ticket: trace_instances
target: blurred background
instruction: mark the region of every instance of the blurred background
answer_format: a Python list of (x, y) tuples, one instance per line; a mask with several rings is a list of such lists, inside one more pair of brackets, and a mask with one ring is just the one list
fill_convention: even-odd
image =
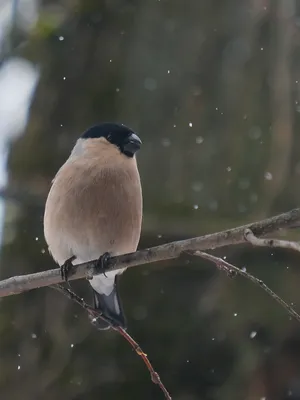
[[(264, 218), (300, 205), (300, 1), (293, 0), (0, 0), (0, 202), (1, 278), (49, 269), (55, 266), (46, 248), (42, 224), (44, 204), (53, 176), (69, 154), (77, 138), (86, 128), (100, 121), (124, 122), (138, 132), (144, 143), (138, 158), (144, 193), (144, 218), (141, 248), (221, 230)], [(300, 400), (300, 326), (266, 294), (241, 278), (231, 279), (203, 260), (184, 257), (178, 260), (130, 269), (122, 278), (121, 291), (131, 334), (140, 342), (175, 400)], [(6, 400), (58, 400), (163, 399), (163, 395), (151, 381), (147, 370), (125, 341), (114, 332), (96, 332), (83, 310), (49, 287), (0, 300), (0, 398)], [(299, 256), (287, 251), (237, 246), (213, 252), (257, 276), (300, 312)], [(91, 294), (86, 281), (71, 283), (74, 289), (89, 301)], [(282, 237), (300, 240), (300, 231), (281, 232)]]

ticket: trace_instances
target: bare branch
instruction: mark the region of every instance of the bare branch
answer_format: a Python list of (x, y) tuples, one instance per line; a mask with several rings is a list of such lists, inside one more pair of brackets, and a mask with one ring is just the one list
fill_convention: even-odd
[(129, 333), (121, 327), (116, 326), (112, 324), (112, 321), (105, 316), (98, 310), (96, 310), (88, 304), (81, 298), (69, 289), (64, 287), (61, 285), (54, 285), (50, 287), (57, 290), (64, 295), (78, 304), (86, 311), (90, 314), (92, 318), (101, 318), (111, 326), (111, 328), (118, 332), (131, 346), (138, 356), (142, 359), (148, 370), (150, 374), (152, 382), (160, 388), (164, 395), (167, 400), (172, 400), (171, 396), (166, 388), (162, 382), (160, 377), (158, 373), (156, 372), (148, 358), (147, 354), (143, 351), (139, 344), (135, 341)]
[(233, 265), (218, 257), (216, 257), (210, 254), (199, 251), (192, 252), (192, 254), (203, 258), (212, 262), (221, 270), (224, 270), (227, 274), (228, 270), (231, 275), (232, 271), (239, 275), (240, 275), (251, 281), (253, 283), (261, 288), (276, 301), (294, 318), (300, 323), (300, 315), (294, 310), (292, 306), (291, 306), (282, 299), (274, 292), (261, 280), (255, 277), (249, 273)]
[(246, 229), (244, 234), (245, 236), (246, 241), (250, 243), (255, 246), (266, 247), (276, 247), (280, 248), (291, 249), (300, 252), (300, 244), (299, 242), (295, 242), (283, 240), (275, 239), (265, 239), (257, 238), (250, 229)]
[[(288, 228), (294, 226), (296, 222), (300, 222), (300, 207), (285, 213), (254, 223), (212, 234), (180, 241), (173, 242), (151, 248), (138, 251), (109, 259), (107, 271), (161, 261), (179, 257), (181, 253), (188, 251), (203, 250), (212, 249), (225, 246), (250, 242), (245, 237), (245, 232), (248, 228), (257, 237), (272, 233), (280, 229)], [(24, 291), (57, 284), (62, 282), (60, 268), (50, 270), (37, 273), (13, 277), (0, 281), (0, 297), (18, 294)], [(72, 280), (84, 278), (90, 278), (97, 273), (94, 261), (78, 265), (69, 279)]]

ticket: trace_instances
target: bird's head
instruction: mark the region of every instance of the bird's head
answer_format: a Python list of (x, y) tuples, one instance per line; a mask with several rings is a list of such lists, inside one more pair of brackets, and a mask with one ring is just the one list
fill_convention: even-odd
[(142, 143), (140, 139), (134, 131), (122, 124), (112, 123), (101, 123), (103, 124), (96, 125), (90, 128), (81, 135), (81, 139), (86, 140), (100, 139), (105, 141), (113, 145), (118, 148), (121, 153), (130, 158), (134, 157), (135, 153), (140, 149)]

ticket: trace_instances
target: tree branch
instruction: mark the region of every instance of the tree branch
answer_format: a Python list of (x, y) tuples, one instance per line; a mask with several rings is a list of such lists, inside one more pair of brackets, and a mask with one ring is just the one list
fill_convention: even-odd
[(199, 251), (195, 251), (190, 254), (197, 256), (199, 256), (214, 263), (219, 269), (225, 272), (230, 276), (234, 273), (242, 276), (261, 288), (270, 296), (276, 301), (294, 318), (300, 323), (300, 315), (296, 312), (292, 306), (287, 303), (279, 296), (268, 287), (263, 281), (259, 279), (247, 272), (235, 266), (220, 258), (204, 252)]
[[(300, 222), (300, 207), (290, 211), (261, 221), (216, 233), (184, 240), (173, 242), (127, 254), (109, 259), (107, 271), (161, 261), (179, 257), (181, 253), (188, 251), (203, 250), (244, 243), (249, 243), (249, 236), (245, 238), (245, 232), (249, 228), (255, 237), (260, 237), (278, 230), (291, 227)], [(33, 289), (57, 284), (62, 282), (60, 268), (50, 270), (37, 273), (13, 277), (0, 281), (0, 297), (3, 297), (16, 294)], [(90, 262), (77, 265), (69, 279), (70, 280), (85, 278), (90, 279), (92, 276), (97, 274), (95, 261)]]
[(150, 374), (152, 382), (157, 385), (158, 385), (167, 400), (172, 400), (171, 396), (166, 388), (162, 382), (159, 375), (153, 367), (146, 354), (139, 345), (128, 332), (121, 327), (115, 326), (110, 319), (109, 319), (103, 314), (98, 310), (96, 310), (88, 304), (81, 298), (69, 289), (64, 287), (61, 285), (54, 285), (50, 287), (58, 291), (70, 299), (78, 304), (94, 319), (101, 318), (110, 325), (112, 329), (118, 332), (130, 345), (139, 357), (142, 359)]
[(250, 229), (246, 229), (244, 235), (246, 240), (254, 246), (265, 247), (273, 247), (289, 249), (300, 252), (300, 243), (298, 242), (289, 241), (270, 238), (266, 239), (261, 239), (256, 237)]

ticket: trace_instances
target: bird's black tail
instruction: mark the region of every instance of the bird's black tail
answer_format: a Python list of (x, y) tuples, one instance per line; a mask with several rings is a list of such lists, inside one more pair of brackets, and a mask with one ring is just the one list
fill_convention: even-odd
[[(99, 293), (93, 289), (94, 301), (94, 308), (102, 312), (104, 316), (111, 320), (112, 325), (119, 326), (126, 329), (126, 319), (123, 310), (118, 290), (118, 275), (116, 275), (114, 284), (112, 292), (108, 295)], [(100, 318), (93, 318), (92, 322), (98, 330), (105, 330), (110, 328), (110, 325), (105, 321), (99, 317)]]

